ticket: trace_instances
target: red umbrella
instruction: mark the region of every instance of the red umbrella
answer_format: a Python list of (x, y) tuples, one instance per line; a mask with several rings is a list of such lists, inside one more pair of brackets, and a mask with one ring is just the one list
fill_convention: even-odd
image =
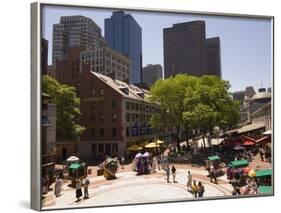
[(244, 175), (245, 174), (248, 174), (251, 169), (249, 167), (245, 167), (243, 170)]

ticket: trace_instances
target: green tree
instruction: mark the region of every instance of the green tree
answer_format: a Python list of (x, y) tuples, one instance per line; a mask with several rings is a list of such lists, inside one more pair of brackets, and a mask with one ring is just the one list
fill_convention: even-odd
[(161, 127), (176, 128), (176, 133), (177, 147), (180, 151), (180, 140), (179, 136), (180, 134), (181, 128), (185, 126), (186, 120), (183, 119), (183, 113), (191, 109), (190, 105), (194, 100), (193, 92), (197, 86), (197, 77), (189, 76), (184, 74), (180, 74), (170, 78), (163, 80), (159, 80), (150, 88), (150, 92), (151, 96), (150, 99), (153, 103), (160, 105), (161, 113), (152, 116), (150, 122), (153, 127), (159, 126)]
[(57, 105), (57, 124), (56, 129), (59, 140), (78, 140), (80, 136), (85, 129), (84, 127), (80, 125), (76, 122), (77, 118), (80, 114), (80, 99), (76, 95), (75, 88), (67, 85), (61, 84), (51, 77), (47, 75), (43, 75), (42, 80), (42, 91), (48, 94), (52, 97), (52, 101)]
[(237, 102), (233, 101), (231, 95), (229, 91), (230, 85), (228, 81), (222, 80), (215, 76), (202, 76), (199, 80), (199, 85), (194, 93), (194, 102), (192, 105), (193, 109), (183, 113), (184, 120), (186, 120), (190, 122), (194, 128), (200, 129), (201, 133), (202, 133), (204, 146), (206, 146), (205, 141), (205, 135), (208, 133), (212, 133), (214, 127), (218, 126), (223, 129), (231, 128), (237, 124), (239, 120), (239, 106)]

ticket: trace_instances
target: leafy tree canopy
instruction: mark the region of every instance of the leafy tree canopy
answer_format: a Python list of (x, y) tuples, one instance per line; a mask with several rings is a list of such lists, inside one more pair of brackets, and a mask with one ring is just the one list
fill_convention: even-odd
[(59, 141), (60, 140), (78, 140), (80, 135), (86, 129), (80, 125), (76, 122), (77, 118), (80, 114), (80, 108), (79, 110), (80, 103), (80, 99), (76, 95), (75, 88), (67, 85), (61, 84), (51, 77), (47, 75), (43, 75), (42, 80), (42, 91), (48, 94), (52, 97), (52, 102), (57, 105), (57, 124), (56, 128)]

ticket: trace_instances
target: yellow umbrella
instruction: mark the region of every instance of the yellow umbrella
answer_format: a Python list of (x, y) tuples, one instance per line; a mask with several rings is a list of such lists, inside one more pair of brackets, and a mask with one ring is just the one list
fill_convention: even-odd
[(133, 145), (127, 148), (128, 151), (137, 151), (142, 150), (142, 147), (141, 147), (137, 145)]
[(248, 175), (251, 177), (255, 177), (256, 175), (256, 173), (253, 169), (249, 171)]
[(149, 141), (146, 141), (142, 142), (139, 146), (143, 147), (147, 145), (148, 143), (149, 145)]
[(157, 144), (163, 144), (165, 142), (158, 139), (157, 140)]
[(161, 146), (157, 144), (157, 145), (153, 142), (148, 144), (144, 147), (147, 148), (155, 148)]

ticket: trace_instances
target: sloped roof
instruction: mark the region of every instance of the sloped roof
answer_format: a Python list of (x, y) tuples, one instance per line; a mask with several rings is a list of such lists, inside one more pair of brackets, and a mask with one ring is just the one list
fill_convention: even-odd
[[(148, 102), (146, 98), (146, 97), (150, 96), (149, 95), (148, 91), (131, 84), (126, 84), (128, 83), (118, 80), (114, 80), (111, 78), (107, 76), (94, 72), (91, 71), (92, 74), (97, 77), (113, 89), (124, 97), (133, 99), (141, 101), (145, 101)], [(129, 89), (128, 90), (128, 94), (125, 93), (120, 90), (125, 88)], [(144, 98), (140, 97), (140, 95), (138, 95), (142, 93), (144, 94)]]

